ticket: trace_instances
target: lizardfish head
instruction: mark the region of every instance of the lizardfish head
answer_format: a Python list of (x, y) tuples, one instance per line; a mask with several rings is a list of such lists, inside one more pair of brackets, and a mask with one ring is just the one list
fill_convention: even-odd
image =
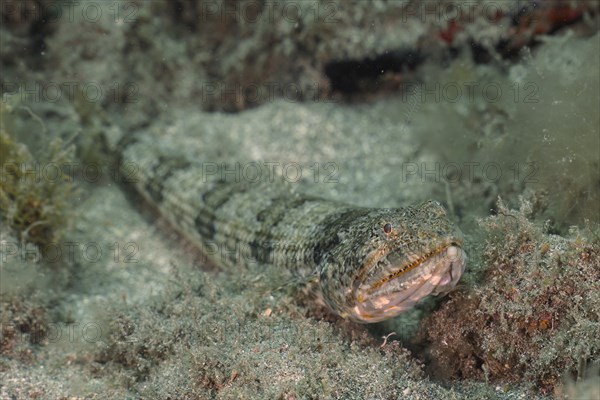
[(329, 264), (323, 267), (321, 274), (321, 285), (325, 301), (340, 315), (362, 323), (377, 322), (397, 315), (412, 308), (418, 301), (427, 296), (446, 293), (454, 288), (463, 274), (467, 258), (463, 248), (463, 236), (459, 229), (448, 220), (444, 207), (435, 201), (428, 201), (418, 206), (399, 209), (383, 209), (373, 210), (357, 220), (355, 229), (345, 233), (343, 238), (347, 245), (340, 248), (339, 254), (333, 253)]

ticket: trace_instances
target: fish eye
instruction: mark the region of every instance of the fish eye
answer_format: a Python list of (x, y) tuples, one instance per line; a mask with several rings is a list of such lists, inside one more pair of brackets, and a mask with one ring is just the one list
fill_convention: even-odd
[(383, 227), (384, 233), (389, 234), (391, 232), (392, 228), (391, 224), (390, 223), (386, 223)]

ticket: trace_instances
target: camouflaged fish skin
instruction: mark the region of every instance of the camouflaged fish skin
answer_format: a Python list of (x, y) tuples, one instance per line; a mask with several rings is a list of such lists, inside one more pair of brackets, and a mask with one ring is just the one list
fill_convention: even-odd
[(466, 256), (462, 249), (462, 234), (447, 218), (444, 208), (435, 201), (428, 201), (418, 206), (393, 209), (362, 208), (293, 192), (290, 187), (272, 180), (253, 182), (209, 164), (183, 156), (147, 138), (137, 138), (121, 145), (121, 168), (137, 190), (146, 198), (177, 228), (193, 241), (218, 265), (229, 268), (240, 268), (251, 263), (271, 264), (300, 276), (314, 278), (323, 299), (332, 311), (341, 316), (362, 323), (377, 322), (394, 316), (413, 307), (417, 301), (428, 295), (444, 293), (455, 287), (464, 270)]

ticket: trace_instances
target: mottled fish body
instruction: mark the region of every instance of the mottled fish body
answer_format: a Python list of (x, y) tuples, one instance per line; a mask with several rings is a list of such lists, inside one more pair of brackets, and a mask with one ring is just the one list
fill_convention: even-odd
[(423, 297), (447, 292), (455, 287), (464, 270), (466, 259), (462, 246), (462, 234), (448, 219), (444, 208), (436, 201), (427, 201), (418, 206), (393, 209), (363, 208), (293, 192), (285, 185), (274, 182), (252, 182), (214, 168), (214, 163), (209, 170), (202, 162), (172, 151), (148, 138), (139, 137), (121, 145), (121, 167), (135, 188), (163, 214), (169, 221), (202, 249), (221, 249), (211, 252), (214, 262), (224, 267), (237, 268), (251, 262), (270, 264), (302, 276), (314, 276), (318, 282), (318, 290), (331, 310), (341, 316), (362, 323), (377, 322), (397, 315), (411, 308)]

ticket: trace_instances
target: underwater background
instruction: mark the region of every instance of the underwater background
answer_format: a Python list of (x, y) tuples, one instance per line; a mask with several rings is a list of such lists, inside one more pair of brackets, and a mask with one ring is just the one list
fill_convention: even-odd
[[(600, 399), (600, 1), (549, 0), (487, 1), (416, 0), (368, 1), (290, 0), (125, 1), (1, 0), (0, 9), (0, 399)], [(371, 325), (359, 325), (329, 314), (301, 290), (285, 283), (280, 270), (263, 266), (232, 271), (214, 265), (133, 191), (118, 164), (118, 144), (135, 134), (168, 141), (172, 147), (207, 163), (238, 165), (242, 179), (256, 165), (269, 167), (294, 190), (364, 207), (400, 207), (436, 199), (465, 234), (468, 265), (458, 289), (442, 298), (429, 299), (401, 317)]]

